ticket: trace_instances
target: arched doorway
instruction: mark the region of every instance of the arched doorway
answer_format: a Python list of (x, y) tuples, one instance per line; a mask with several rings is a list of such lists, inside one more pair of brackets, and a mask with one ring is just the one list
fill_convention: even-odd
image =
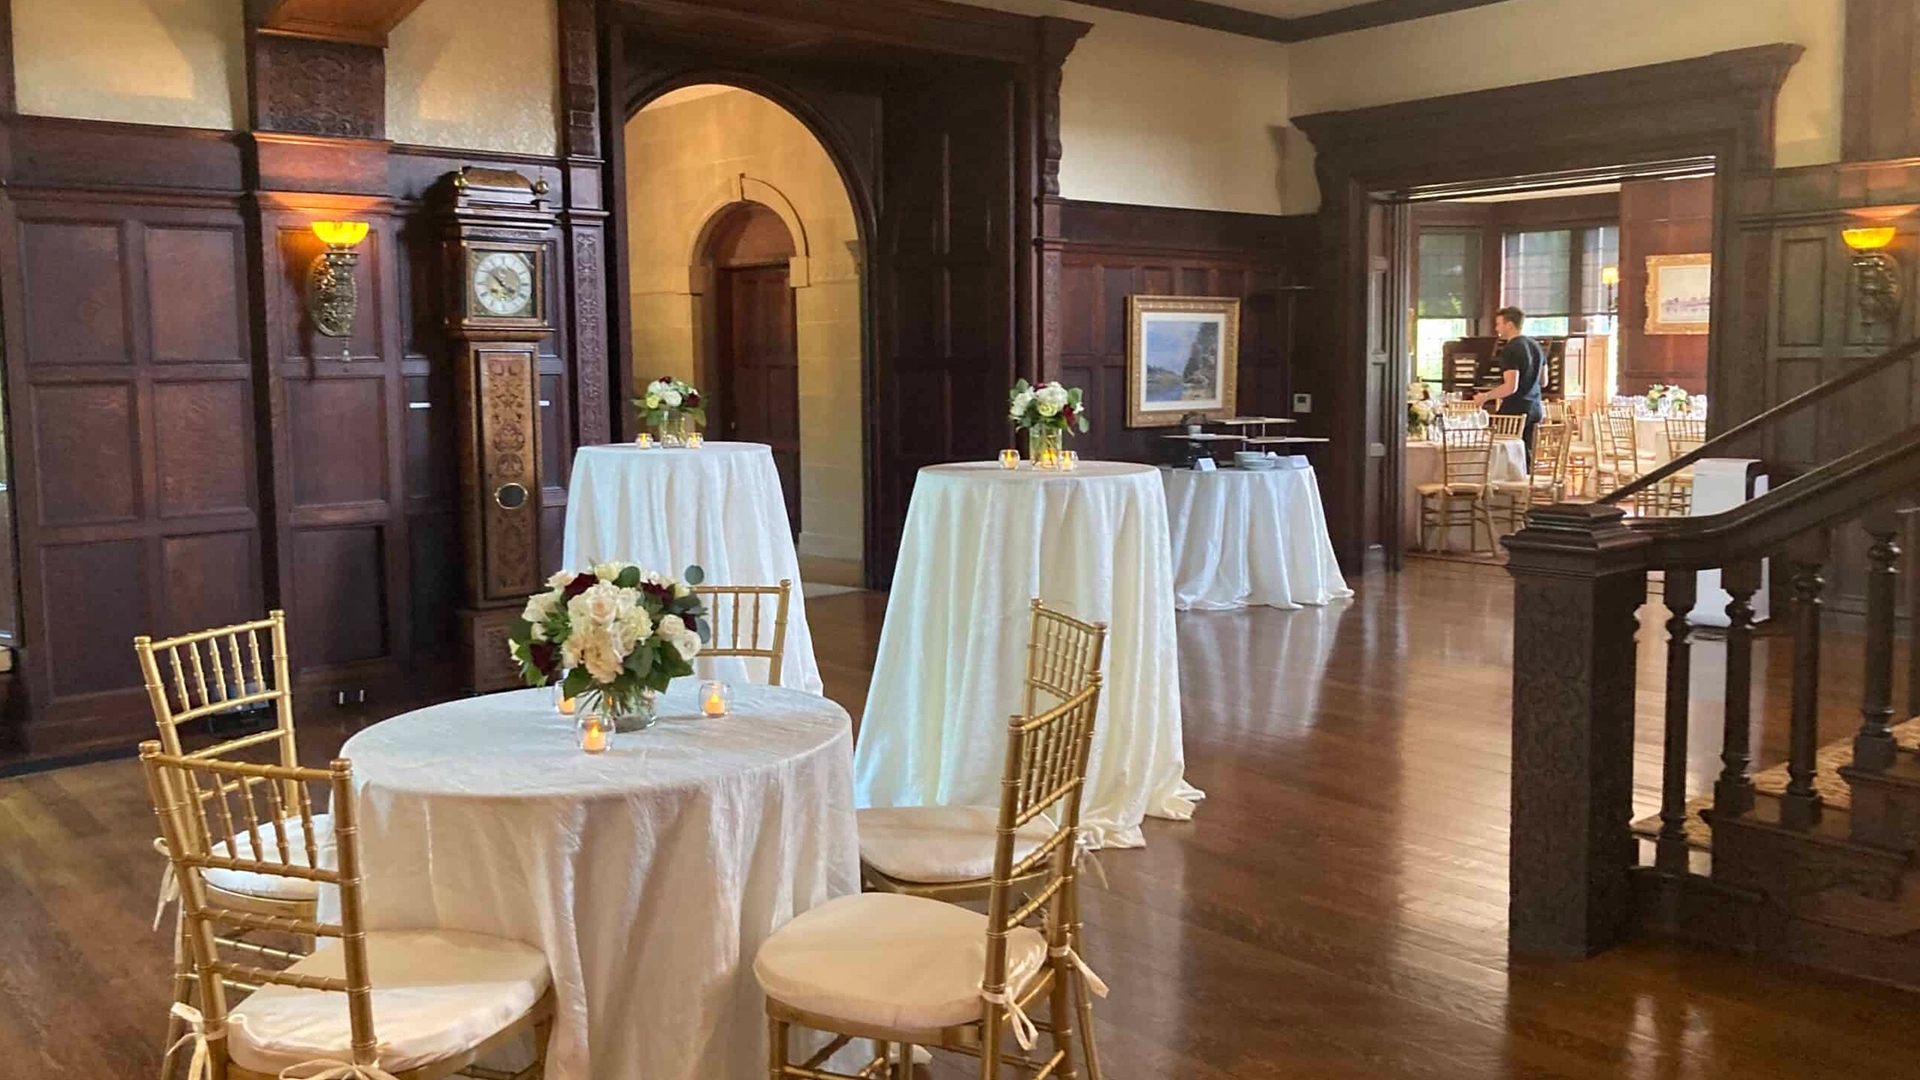
[(865, 412), (867, 313), (862, 218), (836, 160), (806, 121), (772, 98), (732, 85), (700, 83), (662, 93), (631, 114), (624, 133), (625, 218), (634, 375), (640, 384), (666, 373), (689, 378), (718, 406), (708, 423), (715, 436), (768, 443), (779, 465), (805, 581), (815, 584), (865, 585), (869, 500)]
[(700, 359), (701, 379), (713, 390), (718, 412), (709, 412), (709, 428), (728, 439), (769, 444), (781, 478), (790, 523), (797, 541), (802, 533), (800, 399), (796, 324), (790, 265), (796, 253), (794, 239), (779, 215), (763, 203), (744, 201), (728, 205), (710, 220), (699, 258), (705, 287), (700, 306), (700, 326), (708, 330)]

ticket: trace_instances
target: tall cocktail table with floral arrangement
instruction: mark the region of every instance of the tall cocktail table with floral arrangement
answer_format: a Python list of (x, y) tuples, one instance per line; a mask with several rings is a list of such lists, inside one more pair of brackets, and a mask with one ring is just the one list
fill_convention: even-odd
[(693, 674), (692, 662), (711, 632), (702, 600), (689, 588), (704, 580), (700, 566), (689, 566), (680, 580), (630, 563), (606, 562), (585, 571), (563, 570), (548, 580), (549, 590), (532, 596), (509, 632), (509, 648), (530, 687), (560, 682), (563, 695), (579, 699), (579, 714), (610, 717), (615, 731), (638, 731), (652, 726), (656, 719), (655, 700), (673, 678)]
[(1027, 431), (1030, 460), (1039, 462), (1049, 450), (1056, 460), (1061, 452), (1064, 435), (1074, 432), (1086, 433), (1090, 426), (1082, 405), (1082, 389), (1068, 388), (1055, 380), (1035, 388), (1022, 378), (1009, 391), (1009, 415), (1016, 427)]
[(657, 430), (661, 446), (680, 446), (686, 444), (690, 424), (706, 425), (706, 416), (700, 392), (690, 384), (670, 376), (664, 376), (648, 385), (643, 395), (633, 402), (640, 409), (644, 422)]

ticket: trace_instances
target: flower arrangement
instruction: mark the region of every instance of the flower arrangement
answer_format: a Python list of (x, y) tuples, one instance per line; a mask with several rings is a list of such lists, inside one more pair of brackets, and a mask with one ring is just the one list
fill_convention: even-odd
[(1443, 415), (1442, 403), (1426, 398), (1409, 401), (1407, 407), (1407, 433), (1409, 438), (1418, 439), (1426, 438), (1434, 421)]
[(1020, 378), (1009, 392), (1009, 416), (1016, 427), (1027, 432), (1031, 457), (1038, 462), (1045, 448), (1059, 454), (1063, 436), (1077, 432), (1086, 433), (1090, 426), (1082, 404), (1082, 389), (1068, 388), (1055, 381), (1036, 387)]
[(614, 718), (617, 730), (623, 721), (642, 728), (652, 723), (652, 700), (673, 678), (692, 674), (692, 659), (701, 651), (706, 610), (690, 587), (704, 580), (700, 566), (687, 567), (683, 580), (652, 572), (630, 563), (606, 562), (585, 571), (562, 571), (548, 580), (548, 591), (533, 595), (509, 632), (509, 650), (530, 687), (561, 681), (563, 695), (580, 698), (582, 710)]
[(1659, 415), (1686, 413), (1689, 407), (1690, 395), (1681, 386), (1668, 384), (1653, 384), (1645, 396), (1647, 412)]
[(633, 403), (642, 410), (644, 422), (661, 430), (664, 443), (670, 438), (684, 438), (686, 425), (689, 421), (702, 426), (707, 422), (701, 393), (690, 384), (670, 376), (663, 376), (648, 385), (643, 396)]

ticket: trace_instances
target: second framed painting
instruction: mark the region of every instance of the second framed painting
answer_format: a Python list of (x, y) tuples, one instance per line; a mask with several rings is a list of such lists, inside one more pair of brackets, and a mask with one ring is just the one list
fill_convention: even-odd
[(1129, 427), (1175, 426), (1191, 413), (1212, 421), (1235, 416), (1241, 301), (1237, 298), (1202, 298), (1140, 295), (1128, 297), (1128, 398), (1127, 423)]

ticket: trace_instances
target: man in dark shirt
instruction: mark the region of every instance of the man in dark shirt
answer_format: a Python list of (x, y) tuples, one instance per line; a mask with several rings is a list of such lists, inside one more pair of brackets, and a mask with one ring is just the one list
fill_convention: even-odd
[(1472, 401), (1478, 405), (1490, 400), (1498, 402), (1497, 412), (1506, 415), (1525, 416), (1524, 435), (1528, 467), (1532, 470), (1536, 427), (1544, 415), (1541, 393), (1541, 382), (1546, 359), (1545, 350), (1538, 342), (1522, 333), (1525, 315), (1517, 307), (1506, 307), (1496, 313), (1495, 330), (1504, 343), (1497, 357), (1503, 381), (1500, 385), (1476, 394)]

